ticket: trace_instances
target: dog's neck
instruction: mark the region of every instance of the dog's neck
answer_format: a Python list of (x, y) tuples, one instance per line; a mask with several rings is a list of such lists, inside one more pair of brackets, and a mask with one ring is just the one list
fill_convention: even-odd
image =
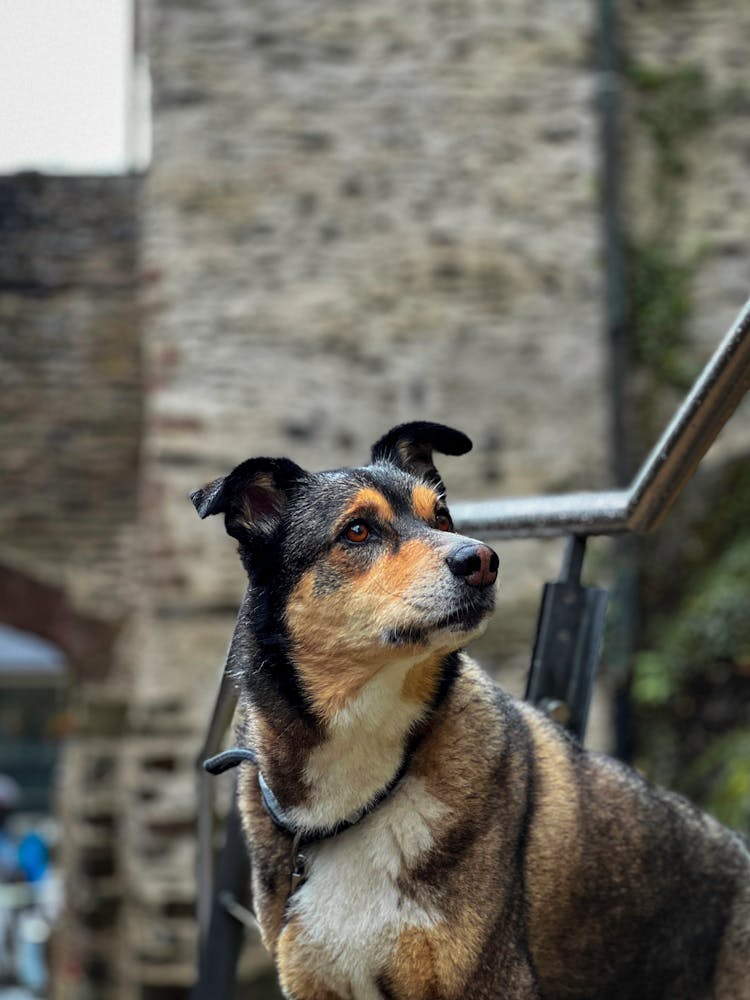
[[(457, 670), (458, 655), (420, 651), (391, 660), (368, 676), (362, 663), (355, 664), (354, 673), (368, 678), (352, 690), (349, 700), (327, 712), (318, 711), (306, 716), (280, 695), (272, 700), (266, 686), (254, 684), (252, 671), (247, 676), (244, 721), (241, 732), (242, 742), (255, 748), (263, 777), (277, 800), (290, 827), (305, 832), (325, 830), (352, 819), (387, 790), (408, 764), (409, 755), (436, 704), (443, 699)], [(305, 691), (310, 703), (321, 705), (315, 691)], [(295, 664), (301, 675), (305, 676), (304, 664)]]

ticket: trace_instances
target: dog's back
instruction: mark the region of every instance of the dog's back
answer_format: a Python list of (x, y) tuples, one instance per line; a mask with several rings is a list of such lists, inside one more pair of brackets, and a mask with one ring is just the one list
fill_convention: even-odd
[(605, 756), (582, 751), (552, 724), (523, 705), (519, 707), (530, 728), (534, 745), (534, 816), (530, 825), (526, 878), (529, 942), (542, 995), (558, 997), (645, 998), (726, 998), (750, 995), (750, 857), (745, 842), (682, 798), (651, 785), (629, 769)]

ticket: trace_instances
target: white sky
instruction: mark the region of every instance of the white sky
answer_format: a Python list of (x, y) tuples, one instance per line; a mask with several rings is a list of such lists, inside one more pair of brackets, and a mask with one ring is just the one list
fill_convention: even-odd
[(134, 164), (133, 137), (132, 0), (0, 0), (0, 174), (29, 168), (51, 173), (121, 173)]

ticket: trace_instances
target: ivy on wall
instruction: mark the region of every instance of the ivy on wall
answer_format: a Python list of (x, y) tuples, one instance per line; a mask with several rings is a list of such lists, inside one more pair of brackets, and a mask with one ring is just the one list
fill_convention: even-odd
[[(636, 763), (653, 779), (680, 790), (732, 826), (750, 830), (750, 524), (750, 463), (747, 459), (724, 469), (718, 477), (701, 477), (704, 493), (700, 512), (678, 506), (658, 534), (640, 549), (642, 622), (631, 692), (634, 710)], [(690, 329), (694, 308), (695, 282), (709, 234), (688, 232), (683, 211), (691, 177), (691, 154), (720, 115), (728, 112), (727, 95), (713, 93), (703, 68), (689, 63), (666, 68), (631, 61), (624, 67), (634, 140), (646, 144), (648, 171), (639, 195), (645, 223), (638, 233), (630, 231), (627, 251), (633, 384), (631, 432), (641, 450), (650, 445), (664, 424), (664, 402), (683, 396), (703, 363), (691, 353)]]

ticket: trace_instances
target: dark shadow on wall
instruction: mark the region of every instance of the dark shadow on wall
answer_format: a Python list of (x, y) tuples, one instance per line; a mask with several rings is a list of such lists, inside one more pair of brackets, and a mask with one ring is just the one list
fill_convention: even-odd
[(79, 612), (73, 608), (65, 592), (61, 589), (34, 579), (16, 569), (0, 565), (0, 621), (23, 631), (33, 633), (59, 646), (68, 660), (75, 676), (82, 679), (103, 677), (111, 660), (112, 647), (120, 627), (115, 623), (97, 619)]

